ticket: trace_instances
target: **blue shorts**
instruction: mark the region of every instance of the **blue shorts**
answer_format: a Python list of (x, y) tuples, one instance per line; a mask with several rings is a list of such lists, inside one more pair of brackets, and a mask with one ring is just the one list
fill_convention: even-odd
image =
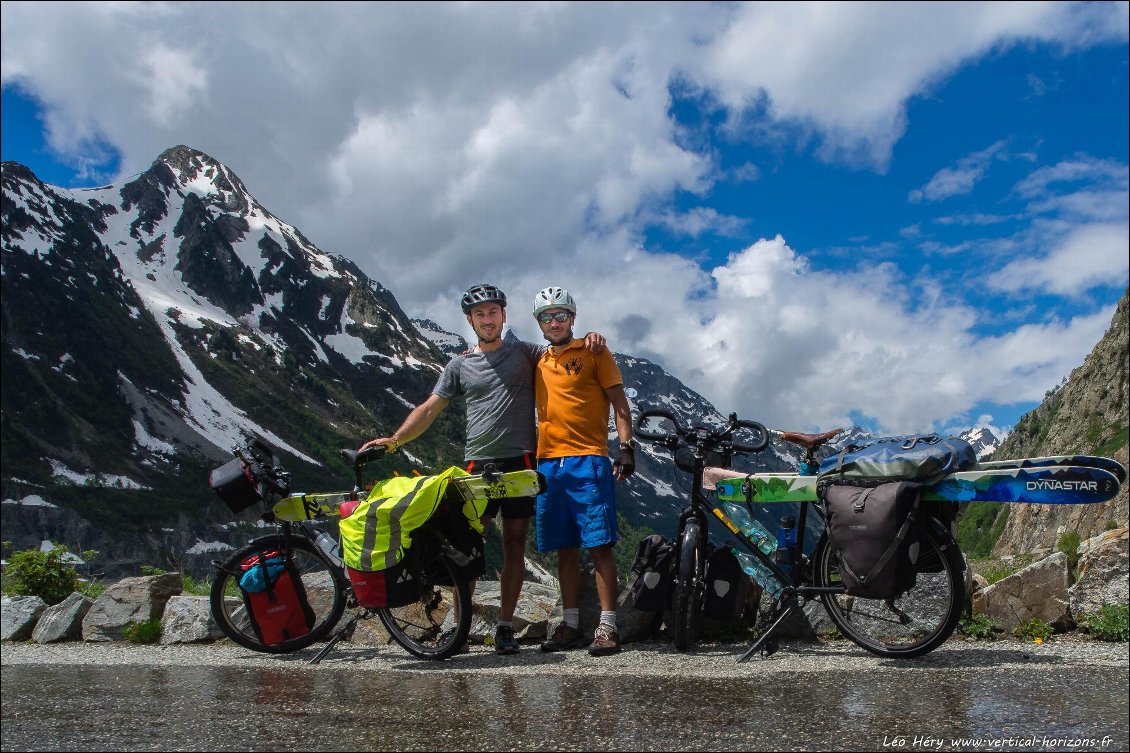
[(616, 518), (614, 483), (610, 458), (596, 455), (541, 459), (537, 467), (546, 479), (546, 491), (537, 497), (536, 514), (536, 543), (539, 553), (566, 548), (593, 548), (608, 544), (615, 544), (618, 538)]

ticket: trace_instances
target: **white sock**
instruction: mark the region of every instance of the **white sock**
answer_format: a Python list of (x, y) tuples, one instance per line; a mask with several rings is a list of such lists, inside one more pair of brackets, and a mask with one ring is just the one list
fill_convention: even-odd
[(605, 625), (615, 630), (617, 629), (616, 612), (614, 611), (602, 611), (600, 617), (600, 624)]
[(579, 627), (579, 608), (564, 609), (564, 623), (570, 627), (575, 628)]

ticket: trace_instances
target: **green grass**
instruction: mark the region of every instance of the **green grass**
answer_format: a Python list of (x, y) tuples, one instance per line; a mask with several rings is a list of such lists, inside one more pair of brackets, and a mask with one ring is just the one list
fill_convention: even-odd
[(189, 595), (206, 596), (210, 595), (212, 582), (208, 579), (198, 579), (186, 573), (183, 577), (183, 593)]
[(1112, 605), (1108, 604), (1093, 612), (1084, 615), (1081, 625), (1090, 635), (1098, 640), (1112, 642), (1130, 642), (1130, 605)]
[(132, 643), (141, 644), (150, 644), (155, 643), (160, 639), (162, 632), (162, 623), (160, 619), (152, 619), (144, 622), (131, 622), (124, 628), (122, 636), (124, 640)]
[(991, 640), (1002, 630), (997, 623), (984, 614), (970, 617), (962, 617), (959, 622), (957, 630), (962, 635), (977, 640)]
[(1020, 639), (1033, 642), (1042, 643), (1049, 639), (1055, 631), (1049, 624), (1038, 618), (1033, 618), (1018, 625), (1013, 629), (1012, 634)]
[(1008, 560), (989, 559), (977, 561), (971, 561), (970, 566), (973, 572), (980, 575), (991, 585), (1020, 571), (1032, 563), (1033, 557), (1029, 555), (1020, 555)]

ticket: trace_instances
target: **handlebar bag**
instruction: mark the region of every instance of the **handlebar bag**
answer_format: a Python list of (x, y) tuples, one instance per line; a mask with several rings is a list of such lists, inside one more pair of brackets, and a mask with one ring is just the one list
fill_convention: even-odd
[(849, 595), (873, 599), (895, 598), (915, 586), (921, 527), (920, 503), (922, 485), (911, 482), (893, 482), (872, 486), (832, 485), (826, 487), (823, 494), (829, 542), (837, 556), (841, 580)]
[(281, 552), (274, 550), (253, 555), (242, 562), (240, 566), (242, 573), (239, 583), (249, 619), (256, 634), (265, 645), (276, 645), (309, 633), (315, 620), (301, 577), (290, 558)]
[(819, 466), (818, 483), (831, 483), (870, 480), (877, 482), (902, 480), (920, 482), (927, 485), (935, 483), (948, 474), (962, 469), (977, 462), (976, 453), (967, 441), (954, 437), (943, 438), (935, 434), (883, 438), (869, 445), (849, 445), (836, 454), (824, 459)]
[(229, 508), (234, 513), (239, 513), (261, 500), (252, 469), (242, 459), (238, 457), (211, 471), (209, 478), (209, 486)]
[(637, 554), (630, 571), (632, 579), (628, 587), (629, 597), (635, 609), (646, 612), (661, 613), (670, 608), (670, 597), (675, 555), (675, 547), (672, 541), (658, 534), (652, 534), (641, 539), (638, 545)]

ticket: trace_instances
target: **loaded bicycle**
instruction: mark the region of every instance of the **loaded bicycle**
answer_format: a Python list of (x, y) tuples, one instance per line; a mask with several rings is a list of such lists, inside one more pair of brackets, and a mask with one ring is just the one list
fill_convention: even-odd
[[(674, 644), (677, 650), (686, 650), (692, 642), (706, 587), (705, 565), (712, 521), (721, 525), (736, 553), (758, 573), (763, 590), (774, 599), (767, 618), (740, 662), (760, 652), (768, 656), (780, 648), (773, 634), (810, 601), (818, 598), (839, 632), (861, 647), (880, 656), (906, 658), (925, 655), (946, 640), (956, 627), (965, 599), (964, 559), (945, 521), (944, 507), (926, 507), (917, 544), (917, 571), (913, 585), (890, 597), (867, 598), (849, 594), (840, 550), (831, 544), (826, 530), (820, 531), (814, 548), (806, 542), (810, 527), (823, 530), (826, 513), (816, 497), (798, 496), (795, 524), (787, 537), (796, 544), (773, 558), (765, 554), (762, 538), (746, 522), (754, 517), (752, 484), (731, 483), (727, 490), (733, 502), (719, 502), (720, 493), (708, 494), (720, 479), (742, 477), (728, 470), (734, 455), (761, 452), (768, 446), (770, 433), (760, 422), (740, 420), (733, 413), (723, 427), (682, 427), (671, 413), (663, 410), (644, 410), (637, 419), (635, 435), (671, 450), (677, 467), (693, 476), (688, 504), (680, 515), (675, 551), (672, 603)], [(837, 435), (839, 430), (822, 434), (777, 432), (781, 439), (804, 449), (801, 474), (812, 474), (817, 465), (813, 453)], [(809, 516), (814, 516), (816, 526), (809, 526)]]
[[(471, 560), (481, 559), (482, 535), (469, 527), (464, 509), (481, 510), (487, 499), (539, 491), (542, 482), (534, 470), (500, 474), (489, 468), (472, 476), (454, 468), (444, 473), (447, 491), (435, 497), (434, 509), (425, 510), (407, 548), (407, 522), (398, 520), (395, 532), (383, 531), (395, 538), (382, 556), (395, 566), (362, 570), (347, 566), (340, 543), (317, 526), (335, 516), (347, 517), (366, 502), (366, 520), (379, 522), (408, 508), (397, 500), (375, 499), (377, 486), (367, 493), (363, 487), (363, 467), (385, 455), (383, 446), (360, 452), (342, 449), (341, 456), (354, 469), (355, 485), (349, 492), (297, 493), (290, 491), (290, 477), (271, 445), (257, 438), (244, 447), (233, 449), (234, 459), (212, 473), (210, 485), (234, 513), (259, 505), (263, 510), (260, 519), (279, 528), (277, 532), (256, 538), (223, 560), (212, 563), (216, 573), (210, 593), (211, 614), (223, 634), (244, 648), (267, 653), (286, 653), (303, 649), (328, 637), (348, 609), (358, 610), (311, 661), (316, 664), (343, 638), (351, 634), (357, 621), (376, 615), (394, 641), (416, 657), (439, 660), (455, 655), (467, 641), (471, 622), (470, 582), (479, 575)], [(355, 545), (371, 555), (373, 540), (383, 534), (370, 526), (368, 539)]]

